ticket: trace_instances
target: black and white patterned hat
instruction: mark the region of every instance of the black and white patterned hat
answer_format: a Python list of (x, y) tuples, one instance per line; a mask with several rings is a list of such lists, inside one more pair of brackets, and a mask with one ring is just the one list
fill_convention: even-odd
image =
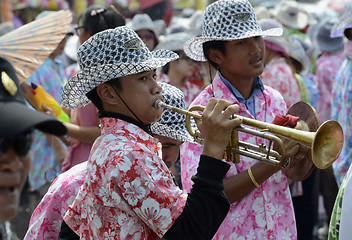
[[(158, 122), (151, 124), (151, 130), (153, 134), (164, 136), (170, 138), (184, 142), (192, 142), (193, 138), (188, 132), (186, 128), (185, 121), (186, 116), (184, 114), (178, 113), (168, 109), (164, 109), (161, 118)], [(160, 82), (159, 84), (162, 88), (162, 95), (164, 99), (164, 103), (178, 108), (185, 109), (185, 104), (184, 95), (182, 91), (176, 87), (166, 83)]]
[(347, 29), (352, 28), (352, 1), (350, 0), (349, 0), (345, 2), (344, 6), (344, 10), (342, 15), (339, 19), (338, 23), (335, 24), (332, 28), (330, 37), (333, 38), (340, 37), (344, 37), (344, 33), (345, 29)]
[(169, 62), (177, 59), (178, 55), (172, 51), (166, 50), (161, 50), (150, 52), (144, 43), (134, 31), (126, 26), (122, 26), (114, 29), (109, 29), (98, 33), (94, 35), (81, 45), (78, 50), (78, 62), (80, 67), (80, 71), (68, 81), (63, 90), (62, 97), (64, 106), (69, 109), (73, 109), (87, 105), (90, 101), (85, 94), (101, 84), (112, 79), (156, 69), (163, 66)]
[(193, 38), (186, 43), (184, 47), (185, 53), (191, 58), (196, 61), (206, 61), (205, 56), (204, 58), (202, 43), (215, 40), (224, 41), (229, 41), (248, 38), (258, 36), (281, 36), (284, 30), (280, 28), (275, 28), (264, 31), (261, 28), (258, 22), (253, 8), (248, 0), (218, 0), (206, 8), (202, 28), (202, 36)]

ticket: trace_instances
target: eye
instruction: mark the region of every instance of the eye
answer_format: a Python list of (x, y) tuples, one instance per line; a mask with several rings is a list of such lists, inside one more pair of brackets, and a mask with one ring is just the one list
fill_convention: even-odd
[(147, 76), (142, 76), (138, 79), (142, 81), (143, 81), (147, 80)]
[(246, 43), (243, 39), (242, 41), (239, 41), (235, 44), (238, 45), (242, 45)]
[(158, 77), (156, 73), (154, 74), (152, 75), (154, 76), (152, 76), (154, 80), (157, 80), (157, 76)]

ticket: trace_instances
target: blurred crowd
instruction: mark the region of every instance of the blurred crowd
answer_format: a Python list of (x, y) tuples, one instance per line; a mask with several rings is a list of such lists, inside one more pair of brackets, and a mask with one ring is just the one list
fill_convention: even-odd
[[(335, 163), (326, 169), (314, 169), (313, 173), (305, 180), (291, 183), (290, 188), (295, 211), (298, 239), (307, 240), (316, 238), (327, 239), (335, 202), (344, 178), (347, 174), (351, 161), (349, 154), (351, 146), (350, 111), (347, 79), (351, 82), (352, 34), (346, 30), (352, 28), (352, 23), (347, 16), (352, 14), (352, 2), (346, 2), (343, 9), (332, 9), (327, 1), (305, 2), (289, 0), (280, 1), (251, 1), (262, 31), (280, 27), (285, 31), (281, 37), (264, 37), (265, 49), (264, 62), (265, 68), (260, 77), (264, 84), (280, 92), (289, 108), (297, 102), (304, 101), (314, 107), (322, 123), (331, 119), (337, 120), (343, 126), (345, 143), (341, 155)], [(218, 69), (206, 62), (196, 61), (187, 56), (184, 50), (184, 44), (192, 38), (202, 35), (202, 24), (204, 17), (204, 8), (214, 1), (196, 1), (192, 7), (180, 8), (181, 1), (164, 0), (160, 1), (113, 1), (101, 4), (91, 1), (67, 1), (48, 3), (48, 7), (31, 5), (26, 2), (18, 2), (12, 6), (12, 23), (2, 21), (0, 28), (0, 37), (30, 22), (50, 15), (61, 9), (70, 9), (73, 13), (72, 23), (62, 41), (39, 68), (29, 77), (22, 87), (41, 86), (61, 105), (63, 87), (69, 79), (76, 75), (80, 70), (77, 53), (79, 46), (92, 36), (104, 30), (126, 25), (136, 32), (150, 50), (168, 49), (178, 54), (180, 59), (170, 62), (157, 70), (158, 81), (167, 83), (176, 87), (184, 93), (186, 110), (206, 86), (210, 85)], [(47, 187), (60, 174), (87, 160), (93, 143), (100, 134), (98, 111), (93, 104), (72, 110), (62, 108), (70, 120), (63, 123), (67, 130), (66, 137), (58, 137), (35, 129), (31, 148), (32, 162), (26, 182), (25, 192), (35, 192)], [(179, 158), (169, 167), (181, 187), (181, 164)]]

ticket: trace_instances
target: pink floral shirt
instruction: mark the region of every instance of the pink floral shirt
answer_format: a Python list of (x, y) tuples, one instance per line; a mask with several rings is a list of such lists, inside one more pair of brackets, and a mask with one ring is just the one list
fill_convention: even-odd
[(167, 167), (158, 155), (157, 140), (137, 126), (119, 119), (111, 118), (101, 118), (102, 133), (93, 145), (87, 167), (87, 177), (76, 198), (64, 217), (65, 222), (83, 239), (159, 239), (165, 234), (182, 212), (188, 196), (174, 185), (172, 178)]
[(331, 112), (332, 90), (332, 85), (336, 82), (335, 78), (337, 73), (342, 65), (345, 58), (342, 50), (337, 52), (331, 53), (325, 52), (317, 59), (316, 63), (315, 82), (317, 82), (318, 87), (320, 95), (318, 102), (318, 109), (317, 109), (321, 122), (323, 122), (331, 119)]
[(69, 207), (73, 202), (81, 186), (83, 185), (86, 174), (87, 161), (73, 167), (69, 170), (59, 175), (51, 185), (47, 192), (32, 214), (26, 235), (24, 239), (26, 240), (43, 239), (47, 240), (52, 239), (58, 239), (62, 221), (65, 214)]
[[(280, 170), (242, 199), (232, 204), (229, 212), (213, 239), (225, 240), (250, 239), (297, 239), (296, 226), (292, 202), (286, 176)], [(280, 93), (270, 87), (265, 86), (264, 94), (260, 93), (254, 96), (255, 100), (255, 108), (257, 120), (268, 122), (272, 121), (276, 114), (286, 114), (286, 105)], [(244, 116), (249, 118), (253, 118), (244, 104), (239, 103), (235, 97), (225, 85), (217, 74), (214, 79), (213, 84), (206, 87), (190, 106), (201, 105), (205, 106), (209, 99), (214, 96), (219, 99), (225, 99), (240, 106), (239, 115)], [(181, 172), (182, 182), (184, 190), (189, 191), (192, 186), (191, 176), (195, 174), (196, 172), (202, 150), (202, 146), (194, 143), (185, 143), (181, 145)], [(229, 177), (244, 171), (258, 161), (241, 156), (241, 162), (237, 164), (230, 163), (231, 167), (226, 176)], [(239, 132), (239, 140), (258, 145), (264, 139)]]
[[(191, 103), (199, 94), (202, 90), (202, 88), (200, 85), (193, 83), (188, 80), (186, 80), (182, 89), (179, 89), (184, 93), (185, 99), (185, 107), (188, 108)], [(168, 76), (162, 72), (160, 72), (159, 75), (159, 81), (164, 82), (170, 84), (170, 80)]]
[(289, 109), (295, 102), (301, 101), (300, 89), (296, 79), (290, 66), (286, 62), (284, 58), (277, 56), (270, 61), (265, 67), (263, 72), (261, 78), (264, 84), (269, 86), (273, 88), (281, 93)]

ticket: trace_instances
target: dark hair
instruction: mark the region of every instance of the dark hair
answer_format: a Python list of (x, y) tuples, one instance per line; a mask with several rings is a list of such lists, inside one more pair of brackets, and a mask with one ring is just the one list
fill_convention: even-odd
[(215, 40), (214, 41), (210, 41), (206, 42), (203, 43), (203, 53), (208, 62), (215, 68), (218, 69), (218, 65), (209, 58), (209, 53), (210, 49), (214, 49), (218, 50), (223, 54), (225, 55), (226, 54), (225, 41), (221, 41)]
[(291, 57), (290, 56), (287, 60), (287, 61), (292, 68), (293, 68), (294, 72), (295, 73), (299, 73), (303, 71), (304, 67), (302, 63), (295, 59)]
[(86, 9), (78, 18), (78, 22), (82, 20), (81, 24), (85, 30), (91, 31), (92, 35), (107, 29), (112, 29), (121, 26), (125, 25), (126, 23), (124, 16), (115, 9), (109, 6), (97, 5), (92, 5)]
[[(97, 92), (97, 87), (96, 87), (87, 93), (86, 94), (87, 98), (94, 104), (99, 111), (104, 110), (103, 107), (102, 102)], [(120, 80), (120, 78), (115, 78), (110, 80), (106, 82), (104, 83), (106, 83), (116, 88), (114, 89), (116, 90), (122, 90), (122, 86)]]
[(348, 40), (352, 40), (352, 28), (348, 28), (344, 30), (344, 34), (345, 36)]

